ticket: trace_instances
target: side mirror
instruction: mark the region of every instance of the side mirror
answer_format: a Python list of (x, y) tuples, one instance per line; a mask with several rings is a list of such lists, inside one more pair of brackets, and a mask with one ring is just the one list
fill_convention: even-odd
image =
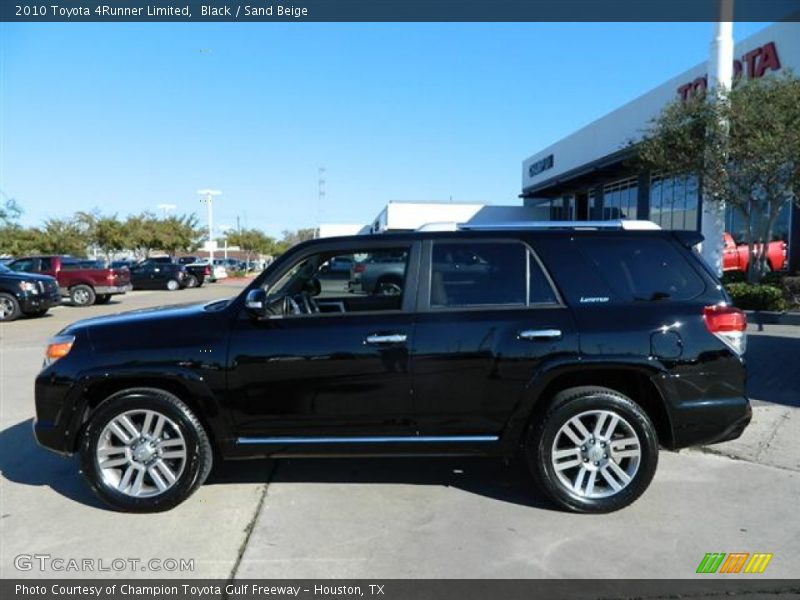
[(246, 310), (253, 316), (257, 318), (263, 318), (267, 316), (268, 312), (267, 295), (265, 289), (258, 288), (249, 291), (246, 297), (245, 304)]

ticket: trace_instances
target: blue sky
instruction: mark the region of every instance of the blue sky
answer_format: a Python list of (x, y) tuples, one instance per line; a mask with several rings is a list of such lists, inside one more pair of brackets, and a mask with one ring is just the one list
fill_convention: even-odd
[[(446, 200), (517, 204), (523, 158), (699, 62), (707, 56), (712, 25), (705, 23), (656, 24), (550, 23), (500, 24), (266, 24), (0, 24), (0, 29), (0, 189), (22, 205), (25, 225), (95, 207), (121, 216), (174, 203), (179, 213), (197, 212), (204, 224), (205, 212), (194, 192), (209, 185), (224, 192), (215, 205), (215, 223), (259, 227), (271, 234), (324, 222), (369, 222), (388, 200)], [(323, 206), (317, 200), (318, 166), (326, 167), (327, 195)], [(733, 27), (737, 41), (763, 28), (764, 24), (742, 23)]]

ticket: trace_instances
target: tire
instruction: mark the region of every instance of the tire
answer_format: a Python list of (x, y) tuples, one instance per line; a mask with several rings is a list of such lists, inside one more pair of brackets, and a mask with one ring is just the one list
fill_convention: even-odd
[(21, 314), (20, 306), (17, 300), (13, 295), (6, 293), (0, 293), (0, 322), (11, 322), (18, 318)]
[(198, 278), (194, 275), (190, 274), (186, 276), (185, 287), (190, 288), (194, 288), (199, 287), (199, 282)]
[(102, 305), (107, 304), (110, 302), (111, 298), (111, 294), (99, 294), (101, 295), (97, 295), (95, 300), (95, 304)]
[[(213, 451), (206, 431), (194, 413), (176, 396), (161, 390), (149, 388), (133, 388), (116, 393), (102, 403), (91, 416), (83, 431), (80, 442), (81, 470), (93, 492), (108, 505), (120, 511), (145, 513), (169, 510), (185, 500), (206, 480), (213, 462)], [(126, 416), (133, 429), (128, 429), (119, 418)], [(128, 439), (124, 440), (115, 430), (122, 431)], [(101, 460), (111, 464), (105, 468), (100, 465)], [(161, 433), (157, 431), (159, 422), (162, 424)], [(148, 426), (146, 419), (151, 414)], [(117, 426), (112, 431), (112, 422)], [(156, 454), (160, 448), (162, 455)]]
[(169, 291), (175, 291), (179, 290), (181, 286), (179, 281), (175, 279), (169, 279), (166, 283), (166, 289)]
[(80, 284), (70, 288), (70, 298), (74, 306), (89, 306), (95, 303), (96, 295), (92, 287), (84, 284)]
[(535, 481), (544, 493), (561, 508), (580, 513), (605, 513), (615, 511), (631, 504), (646, 490), (653, 478), (658, 460), (658, 442), (655, 428), (644, 410), (629, 398), (611, 389), (599, 387), (576, 387), (559, 392), (548, 405), (546, 411), (532, 422), (525, 439), (525, 456)]

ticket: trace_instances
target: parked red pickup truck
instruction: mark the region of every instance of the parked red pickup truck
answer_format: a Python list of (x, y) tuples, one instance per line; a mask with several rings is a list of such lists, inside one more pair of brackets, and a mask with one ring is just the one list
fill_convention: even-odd
[[(732, 235), (724, 232), (723, 271), (747, 271), (749, 263), (749, 252), (747, 244), (737, 244)], [(785, 269), (787, 258), (787, 244), (783, 241), (773, 241), (768, 244), (767, 249), (767, 263), (771, 271), (778, 271)], [(755, 244), (755, 250), (759, 251), (761, 244)]]
[(88, 306), (94, 304), (106, 304), (113, 295), (124, 294), (132, 289), (129, 270), (125, 268), (117, 269), (105, 267), (102, 261), (75, 258), (70, 256), (45, 255), (19, 258), (7, 264), (13, 271), (45, 274), (56, 278), (62, 296), (69, 296), (73, 304), (79, 306)]

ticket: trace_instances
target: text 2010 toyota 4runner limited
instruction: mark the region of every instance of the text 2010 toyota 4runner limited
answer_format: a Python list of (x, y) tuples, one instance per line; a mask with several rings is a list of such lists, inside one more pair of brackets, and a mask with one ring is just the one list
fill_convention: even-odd
[[(315, 240), (297, 246), (278, 259), (236, 298), (202, 305), (133, 312), (81, 321), (64, 329), (48, 345), (45, 364), (36, 381), (36, 438), (44, 446), (62, 453), (81, 453), (83, 473), (98, 496), (120, 510), (139, 511), (167, 510), (187, 498), (208, 476), (214, 452), (226, 459), (270, 456), (384, 454), (525, 456), (535, 479), (555, 504), (580, 512), (607, 512), (626, 506), (645, 491), (655, 472), (659, 449), (719, 442), (740, 436), (752, 414), (745, 392), (745, 318), (691, 248), (702, 239), (696, 232), (626, 231), (623, 224), (583, 224), (579, 227), (504, 226)], [(401, 284), (367, 292), (348, 292), (345, 278), (325, 276), (322, 268), (332, 257), (351, 256), (354, 262), (389, 254), (405, 262)]]

